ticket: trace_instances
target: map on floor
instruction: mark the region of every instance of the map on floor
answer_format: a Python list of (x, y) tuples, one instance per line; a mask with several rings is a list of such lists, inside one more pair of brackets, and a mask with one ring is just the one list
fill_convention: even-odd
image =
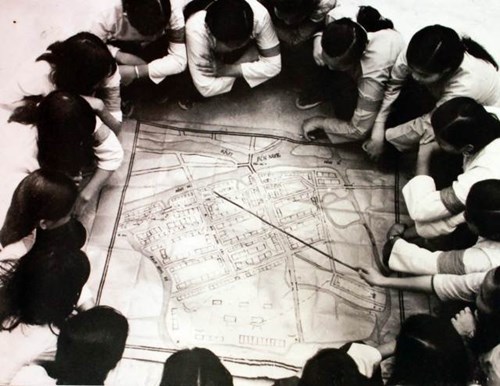
[(246, 377), (276, 377), (293, 375), (319, 347), (336, 346), (348, 341), (365, 340), (377, 343), (387, 340), (405, 311), (404, 296), (367, 285), (352, 268), (362, 265), (375, 265), (388, 229), (395, 219), (395, 175), (377, 172), (360, 152), (349, 147), (332, 147), (264, 133), (224, 130), (206, 131), (172, 126), (141, 123), (130, 136), (130, 162), (123, 167), (113, 186), (103, 193), (89, 247), (101, 267), (96, 284), (101, 303), (115, 305), (131, 320), (131, 336), (128, 347), (135, 355), (155, 358), (185, 347), (200, 346), (210, 348), (224, 359), (230, 370)]

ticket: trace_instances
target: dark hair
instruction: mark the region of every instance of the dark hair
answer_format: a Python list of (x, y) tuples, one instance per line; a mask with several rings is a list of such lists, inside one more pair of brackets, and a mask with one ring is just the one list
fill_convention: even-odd
[(196, 12), (206, 9), (206, 14), (205, 21), (212, 35), (218, 40), (225, 43), (232, 42), (241, 42), (250, 38), (253, 30), (253, 22), (254, 17), (252, 9), (248, 3), (244, 0), (193, 0), (184, 9), (185, 21)]
[(479, 59), (485, 60), (490, 63), (498, 70), (498, 65), (492, 57), (480, 44), (469, 38), (461, 38), (453, 29), (439, 25), (433, 25), (425, 27), (414, 34), (409, 43), (406, 55), (407, 61), (410, 67), (422, 70), (431, 74), (441, 74), (457, 70), (463, 61), (465, 52)]
[(435, 110), (432, 115), (431, 121), (437, 140), (441, 140), (459, 150), (468, 145), (474, 145), (473, 153), (478, 152), (495, 139), (500, 137), (500, 123), (495, 115), (488, 113), (483, 106), (471, 98), (465, 97), (456, 97), (444, 103)]
[(329, 348), (327, 349), (322, 349), (306, 362), (298, 386), (357, 386), (368, 385), (368, 379), (360, 373), (355, 362), (346, 352), (339, 349)]
[(393, 372), (388, 385), (419, 385), (423, 386), (432, 385), (466, 385), (469, 373), (468, 357), (464, 343), (452, 325), (450, 321), (426, 314), (418, 314), (410, 317), (404, 322), (397, 338), (395, 353)]
[(0, 315), (1, 330), (12, 330), (20, 324), (39, 325), (52, 325), (60, 326), (73, 310), (79, 298), (82, 287), (86, 282), (90, 273), (90, 264), (86, 255), (82, 251), (55, 247), (50, 249), (33, 249), (23, 256), (16, 265), (1, 278), (3, 283), (2, 292), (3, 309)]
[[(292, 26), (298, 25), (312, 14), (318, 3), (318, 0), (270, 0), (272, 11), (279, 21), (284, 21), (287, 25)], [(279, 12), (280, 16), (276, 15), (276, 11)]]
[(127, 13), (127, 17), (131, 25), (139, 32), (143, 35), (148, 36), (154, 35), (162, 31), (168, 23), (171, 15), (171, 7), (170, 0), (122, 0), (123, 10)]
[(328, 56), (333, 57), (338, 57), (348, 53), (351, 58), (355, 61), (359, 61), (364, 53), (368, 41), (367, 34), (359, 24), (347, 18), (341, 18), (328, 24), (323, 33), (321, 44), (323, 49)]
[(233, 386), (232, 376), (214, 353), (207, 349), (201, 348), (194, 348), (192, 349), (185, 349), (177, 352), (172, 355), (166, 360), (161, 381), (160, 386)]
[(63, 174), (54, 171), (44, 170), (37, 170), (30, 174), (21, 181), (15, 190), (3, 225), (0, 231), (0, 241), (2, 245), (6, 246), (19, 240), (31, 233), (42, 219), (51, 220), (57, 220), (69, 214), (78, 196), (78, 191), (76, 186), (72, 180)]
[(93, 148), (94, 142), (93, 133), (95, 129), (96, 121), (95, 114), (91, 107), (81, 96), (62, 91), (53, 91), (45, 97), (40, 99), (34, 98), (25, 99), (25, 105), (16, 109), (10, 120), (28, 124), (36, 125), (38, 132), (38, 160), (41, 167), (45, 169), (57, 170), (69, 175), (73, 176), (83, 168), (92, 165), (94, 160), (94, 152)]
[(376, 32), (380, 30), (387, 29), (393, 29), (394, 27), (393, 22), (389, 19), (385, 18), (380, 14), (378, 10), (370, 6), (360, 6), (358, 12), (356, 21), (368, 32)]
[(80, 94), (87, 95), (91, 94), (98, 84), (116, 71), (117, 67), (116, 62), (106, 45), (100, 38), (88, 32), (81, 32), (61, 42), (56, 42), (50, 45), (47, 49), (48, 52), (37, 58), (37, 62), (43, 60), (49, 62), (52, 68), (51, 79), (57, 89)]
[(477, 317), (476, 330), (471, 346), (474, 351), (478, 356), (491, 350), (500, 343), (500, 330), (498, 327), (500, 324), (500, 267), (496, 267), (488, 272), (480, 288), (480, 295), (476, 301), (477, 311)]
[(467, 196), (466, 202), (466, 206), (464, 215), (468, 223), (472, 224), (477, 230), (479, 235), (488, 239), (496, 241), (500, 241), (500, 180), (494, 179), (487, 179), (476, 183), (472, 186)]
[(58, 380), (57, 384), (88, 385), (103, 384), (109, 371), (113, 369), (121, 358), (124, 351), (129, 328), (127, 319), (115, 309), (105, 306), (97, 306), (68, 319), (61, 327), (57, 343), (57, 351), (54, 363), (49, 366), (52, 370), (50, 375)]

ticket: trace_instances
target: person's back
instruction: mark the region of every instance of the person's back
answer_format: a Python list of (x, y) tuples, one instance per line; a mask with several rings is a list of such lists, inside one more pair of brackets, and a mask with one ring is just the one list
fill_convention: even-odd
[(31, 251), (20, 259), (13, 269), (3, 274), (0, 280), (2, 284), (1, 290), (0, 324), (0, 383), (7, 383), (12, 379), (22, 366), (30, 363), (42, 353), (54, 347), (57, 337), (55, 333), (75, 307), (90, 273), (90, 264), (84, 252), (57, 248), (41, 252)]
[(86, 385), (103, 384), (110, 370), (114, 368), (122, 357), (128, 333), (128, 321), (124, 316), (112, 308), (104, 306), (97, 306), (70, 318), (61, 327), (57, 343), (57, 351), (54, 363), (50, 362), (46, 365), (49, 375), (58, 380), (57, 384), (78, 385)]

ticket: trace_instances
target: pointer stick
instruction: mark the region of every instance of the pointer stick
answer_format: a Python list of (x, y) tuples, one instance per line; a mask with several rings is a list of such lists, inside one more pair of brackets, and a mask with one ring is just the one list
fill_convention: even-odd
[(236, 206), (246, 212), (257, 218), (266, 224), (281, 232), (299, 242), (305, 245), (319, 253), (336, 262), (348, 268), (357, 272), (359, 270), (353, 266), (348, 264), (333, 257), (310, 244), (304, 241), (282, 229), (254, 213), (237, 203), (224, 196), (223, 196), (215, 191), (212, 192), (219, 197)]

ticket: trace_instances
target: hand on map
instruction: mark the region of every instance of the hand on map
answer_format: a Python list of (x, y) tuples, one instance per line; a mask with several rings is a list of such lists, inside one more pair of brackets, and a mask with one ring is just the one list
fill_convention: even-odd
[(358, 269), (358, 273), (362, 279), (366, 281), (369, 284), (373, 286), (383, 286), (385, 282), (386, 278), (385, 276), (381, 274), (378, 270), (372, 267), (359, 267)]
[(384, 146), (384, 142), (383, 140), (379, 141), (376, 141), (370, 138), (363, 143), (362, 148), (367, 154), (369, 158), (375, 161), (379, 159), (383, 152)]
[(371, 137), (363, 143), (362, 148), (367, 154), (369, 158), (375, 161), (379, 159), (382, 154), (384, 150), (385, 123), (375, 123), (373, 128)]
[(470, 338), (474, 336), (476, 329), (476, 320), (474, 315), (469, 307), (467, 307), (458, 313), (451, 319), (451, 323), (459, 335), (463, 337)]
[(311, 141), (327, 137), (324, 131), (324, 117), (318, 116), (320, 117), (312, 117), (305, 120), (302, 125), (303, 136), (306, 140)]

